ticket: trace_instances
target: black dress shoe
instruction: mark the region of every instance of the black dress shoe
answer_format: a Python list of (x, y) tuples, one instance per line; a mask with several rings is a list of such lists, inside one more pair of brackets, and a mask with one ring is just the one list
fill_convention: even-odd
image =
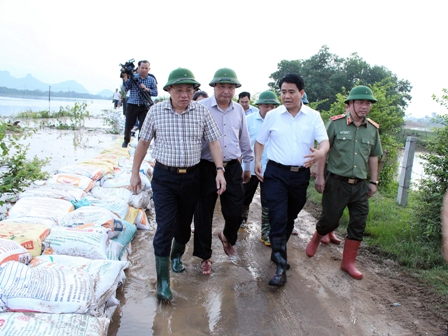
[(123, 142), (122, 144), (122, 148), (127, 148), (128, 146), (128, 142)]
[(287, 281), (286, 280), (286, 273), (285, 271), (279, 274), (275, 274), (273, 278), (269, 281), (268, 285), (271, 286), (280, 287), (284, 285)]

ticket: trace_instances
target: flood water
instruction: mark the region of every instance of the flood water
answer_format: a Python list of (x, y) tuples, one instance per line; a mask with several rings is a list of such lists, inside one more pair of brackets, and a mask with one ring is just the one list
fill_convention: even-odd
[(53, 112), (59, 111), (60, 107), (73, 106), (76, 101), (80, 103), (84, 102), (88, 104), (87, 110), (94, 116), (100, 116), (103, 110), (113, 108), (112, 100), (108, 100), (73, 98), (51, 98), (49, 103), (48, 97), (35, 98), (31, 99), (26, 98), (22, 98), (0, 97), (0, 116), (13, 116), (20, 112), (29, 111), (37, 112), (44, 110), (49, 110)]

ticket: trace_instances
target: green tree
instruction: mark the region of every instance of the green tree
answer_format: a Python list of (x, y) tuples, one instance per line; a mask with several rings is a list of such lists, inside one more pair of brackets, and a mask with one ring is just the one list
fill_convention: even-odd
[(277, 82), (287, 73), (298, 73), (305, 79), (305, 88), (310, 102), (319, 102), (321, 110), (329, 110), (331, 105), (336, 101), (336, 94), (344, 91), (344, 89), (349, 90), (356, 84), (370, 86), (387, 78), (390, 78), (393, 84), (388, 87), (388, 91), (389, 96), (395, 96), (395, 103), (404, 108), (407, 106), (411, 99), (410, 92), (412, 88), (410, 84), (407, 80), (400, 80), (388, 69), (382, 66), (371, 66), (356, 53), (352, 53), (348, 58), (342, 58), (330, 52), (328, 46), (322, 46), (318, 53), (305, 60), (283, 60), (277, 64), (278, 70), (269, 76), (275, 81), (268, 84), (271, 88), (278, 90)]
[[(424, 165), (424, 172), (427, 177), (422, 179), (420, 185), (418, 193), (417, 219), (417, 223), (420, 239), (429, 242), (429, 246), (436, 250), (440, 250), (441, 234), (441, 223), (440, 216), (442, 205), (443, 196), (448, 188), (448, 115), (438, 116), (434, 120), (444, 126), (441, 128), (435, 128), (436, 138), (428, 141), (427, 149), (428, 153), (421, 156), (427, 161)], [(444, 94), (439, 98), (433, 95), (433, 99), (448, 109), (448, 90), (444, 89)]]

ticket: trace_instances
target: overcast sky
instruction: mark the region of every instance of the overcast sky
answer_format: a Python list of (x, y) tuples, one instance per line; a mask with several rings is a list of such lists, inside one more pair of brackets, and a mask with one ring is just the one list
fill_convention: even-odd
[(346, 58), (354, 51), (371, 65), (385, 66), (400, 78), (409, 80), (413, 86), (411, 103), (406, 115), (421, 116), (435, 112), (445, 115), (446, 109), (432, 101), (431, 94), (441, 95), (441, 90), (448, 87), (446, 16), (448, 12), (448, 1), (432, 0), (421, 2), (384, 0), (367, 2), (346, 0), (282, 1), (251, 1), (247, 0), (207, 1), (154, 0), (150, 1), (79, 0), (75, 1), (47, 0), (0, 0), (0, 70), (8, 70), (14, 77), (23, 77), (29, 73), (41, 81), (51, 84), (74, 79), (94, 94), (106, 88), (113, 90), (120, 85), (118, 65), (132, 58), (150, 60), (151, 72), (158, 78), (160, 95), (170, 72), (180, 66), (192, 70), (204, 90), (211, 94), (213, 90), (208, 84), (217, 68), (228, 67), (235, 70), (242, 86), (237, 92), (248, 91), (255, 94), (268, 89), (269, 75), (277, 70), (277, 64), (282, 60), (306, 59), (317, 53), (323, 45), (327, 45), (331, 52)]

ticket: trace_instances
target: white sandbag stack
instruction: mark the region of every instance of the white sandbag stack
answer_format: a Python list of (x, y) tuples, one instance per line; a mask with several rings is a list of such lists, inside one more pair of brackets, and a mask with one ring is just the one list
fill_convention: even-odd
[[(131, 242), (137, 232), (136, 222), (140, 228), (149, 229), (149, 223), (144, 210), (151, 207), (150, 200), (152, 196), (150, 182), (152, 167), (150, 163), (144, 162), (141, 167), (141, 175), (146, 191), (134, 196), (129, 185), (132, 157), (117, 144), (94, 158), (76, 165), (62, 167), (57, 173), (46, 181), (46, 185), (32, 188), (21, 194), (17, 203), (9, 210), (7, 219), (0, 222), (0, 235), (6, 239), (0, 239), (0, 307), (3, 323), (0, 329), (0, 334), (67, 335), (106, 335), (110, 319), (119, 303), (115, 296), (116, 289), (125, 281), (124, 269), (128, 267), (127, 256), (131, 251)], [(115, 186), (113, 181), (119, 181)]]

